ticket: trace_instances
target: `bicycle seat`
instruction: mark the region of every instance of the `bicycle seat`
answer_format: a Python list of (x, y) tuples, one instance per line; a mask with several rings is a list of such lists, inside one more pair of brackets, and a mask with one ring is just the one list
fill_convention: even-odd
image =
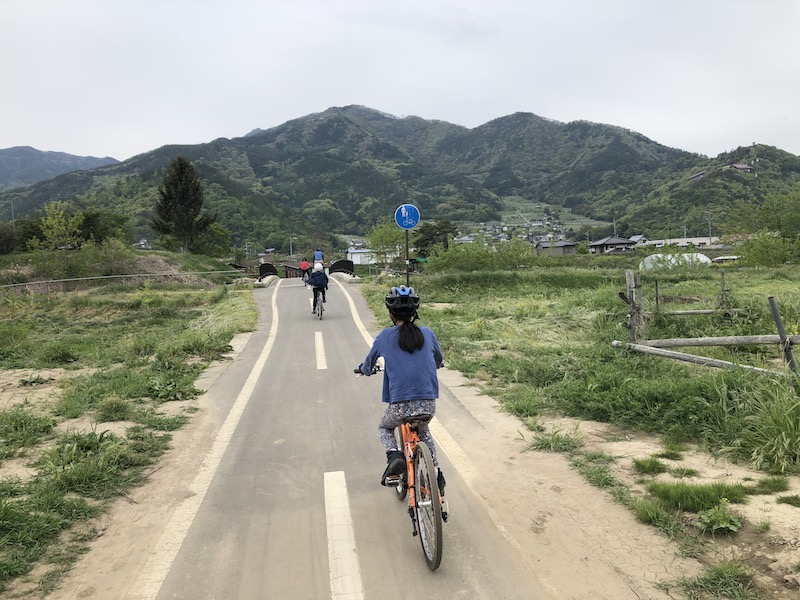
[(404, 418), (403, 422), (409, 424), (413, 430), (421, 425), (429, 423), (432, 419), (434, 415), (428, 414), (420, 414)]

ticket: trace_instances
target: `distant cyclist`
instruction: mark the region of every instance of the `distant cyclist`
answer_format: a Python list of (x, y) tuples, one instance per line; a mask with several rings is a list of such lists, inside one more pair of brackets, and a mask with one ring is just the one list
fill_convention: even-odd
[(321, 294), (322, 302), (326, 302), (326, 289), (327, 291), (329, 281), (321, 263), (318, 262), (314, 264), (313, 270), (306, 283), (312, 287), (313, 297), (312, 313), (314, 313), (316, 309), (318, 299)]
[(309, 263), (304, 256), (300, 265), (300, 269), (302, 273), (302, 277), (304, 282), (305, 283), (310, 273), (311, 268)]
[(313, 259), (315, 263), (322, 263), (324, 262), (324, 258), (323, 253), (320, 248), (316, 248), (313, 255)]
[[(388, 476), (399, 475), (405, 471), (405, 460), (403, 452), (397, 447), (394, 431), (406, 418), (422, 414), (434, 415), (436, 408), (436, 401), (439, 394), (437, 369), (443, 365), (443, 355), (436, 336), (430, 328), (416, 325), (420, 297), (412, 287), (401, 286), (391, 288), (385, 298), (385, 303), (394, 326), (384, 329), (376, 336), (371, 349), (359, 369), (365, 375), (371, 375), (379, 357), (384, 357), (384, 373), (382, 399), (387, 405), (379, 424), (380, 439), (386, 450), (387, 466), (381, 480), (382, 485)], [(437, 472), (437, 479), (442, 494), (444, 494), (445, 481), (437, 459), (434, 441), (426, 424), (418, 428), (420, 438), (430, 449)]]

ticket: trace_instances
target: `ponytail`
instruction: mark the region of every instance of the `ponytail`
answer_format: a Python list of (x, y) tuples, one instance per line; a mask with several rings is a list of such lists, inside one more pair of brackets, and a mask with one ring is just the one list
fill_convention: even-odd
[(424, 337), (421, 330), (414, 322), (418, 317), (416, 309), (409, 318), (405, 319), (399, 329), (399, 333), (398, 340), (400, 348), (405, 351), (411, 353), (422, 348), (424, 344)]

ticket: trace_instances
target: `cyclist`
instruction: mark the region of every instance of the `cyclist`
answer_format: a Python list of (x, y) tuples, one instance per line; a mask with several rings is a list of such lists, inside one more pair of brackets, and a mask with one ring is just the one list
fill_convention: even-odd
[[(404, 454), (397, 446), (394, 431), (406, 418), (422, 414), (434, 415), (439, 391), (436, 369), (443, 366), (443, 355), (436, 336), (430, 328), (416, 325), (420, 297), (413, 287), (400, 286), (391, 288), (384, 300), (393, 326), (383, 330), (377, 335), (367, 356), (358, 369), (364, 375), (371, 375), (380, 356), (385, 360), (382, 399), (387, 405), (379, 424), (380, 439), (386, 450), (387, 466), (381, 479), (384, 486), (386, 477), (402, 474), (406, 468)], [(440, 491), (444, 494), (445, 481), (437, 459), (434, 442), (426, 423), (418, 428), (420, 439), (430, 448), (436, 470)]]
[(314, 264), (313, 270), (306, 283), (312, 287), (313, 299), (312, 314), (316, 311), (316, 307), (319, 296), (321, 293), (322, 303), (326, 302), (326, 289), (327, 291), (329, 281), (321, 263), (318, 262)]
[(320, 248), (316, 248), (313, 255), (313, 259), (315, 263), (322, 263), (323, 261), (323, 253)]
[(305, 284), (307, 278), (310, 274), (310, 265), (305, 256), (300, 264), (300, 269), (302, 273), (302, 277)]

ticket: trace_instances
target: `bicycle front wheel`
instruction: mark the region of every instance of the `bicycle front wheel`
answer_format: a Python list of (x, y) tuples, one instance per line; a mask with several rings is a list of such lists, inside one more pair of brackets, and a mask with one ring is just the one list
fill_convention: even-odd
[(442, 513), (435, 468), (430, 450), (424, 442), (418, 442), (414, 458), (415, 479), (414, 483), (415, 503), (415, 512), (421, 545), (428, 567), (432, 570), (437, 569), (441, 562), (443, 547)]

